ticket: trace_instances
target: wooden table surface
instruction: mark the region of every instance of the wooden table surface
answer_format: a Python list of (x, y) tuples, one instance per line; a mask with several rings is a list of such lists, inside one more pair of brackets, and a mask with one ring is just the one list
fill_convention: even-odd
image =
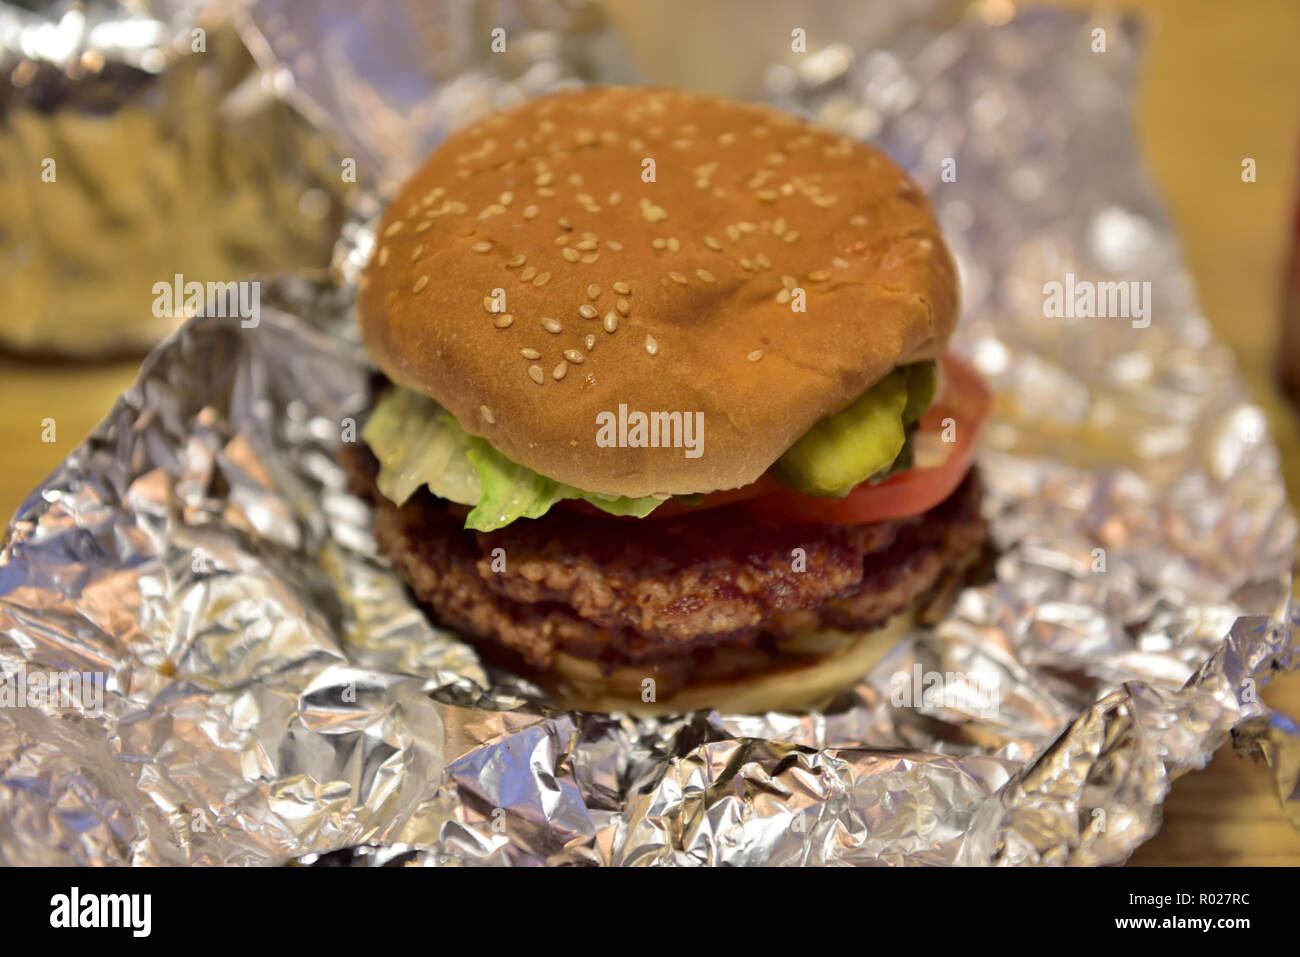
[[(1153, 175), (1171, 208), (1205, 310), (1221, 336), (1236, 351), (1244, 377), (1270, 421), (1294, 504), (1300, 496), (1300, 420), (1274, 387), (1272, 374), (1281, 294), (1280, 278), (1300, 168), (1300, 69), (1295, 40), (1300, 37), (1300, 4), (1292, 0), (1133, 0), (1118, 6), (1143, 10), (1151, 19), (1139, 107), (1139, 133)], [(1133, 856), (1133, 864), (1300, 864), (1300, 834), (1283, 819), (1267, 767), (1239, 759), (1225, 746), (1206, 769), (1178, 780), (1164, 808), (1164, 829)], [(0, 516), (7, 516), (104, 415), (114, 398), (134, 380), (135, 362), (73, 367), (0, 361)], [(1265, 700), (1300, 719), (1300, 674), (1274, 682), (1264, 693)], [(1242, 184), (1238, 171), (1245, 155), (1257, 159), (1258, 183)], [(624, 0), (614, 0), (615, 16), (634, 25), (638, 13)], [(42, 442), (42, 420), (50, 417), (57, 423), (56, 442)], [(700, 9), (693, 0), (670, 0), (686, 9)]]

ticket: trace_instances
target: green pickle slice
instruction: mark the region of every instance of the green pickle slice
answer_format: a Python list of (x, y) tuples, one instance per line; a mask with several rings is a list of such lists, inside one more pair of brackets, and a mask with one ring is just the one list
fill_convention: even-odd
[(937, 387), (937, 373), (933, 361), (897, 368), (842, 411), (814, 425), (773, 465), (772, 470), (777, 479), (805, 494), (829, 498), (842, 498), (863, 481), (893, 465), (905, 446), (908, 430), (926, 411), (934, 398)]
[(907, 373), (908, 400), (903, 415), (903, 422), (906, 427), (912, 425), (920, 419), (930, 407), (936, 395), (938, 386), (938, 376), (937, 363), (932, 361), (915, 363), (904, 367), (900, 371)]

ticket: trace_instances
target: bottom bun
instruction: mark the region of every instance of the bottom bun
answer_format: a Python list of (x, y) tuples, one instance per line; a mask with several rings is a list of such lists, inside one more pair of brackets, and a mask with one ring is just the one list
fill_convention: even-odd
[(710, 709), (725, 713), (753, 714), (771, 711), (815, 711), (867, 674), (886, 653), (906, 635), (913, 625), (912, 614), (904, 613), (894, 617), (881, 627), (867, 632), (820, 631), (782, 642), (783, 656), (770, 658), (767, 667), (749, 668), (741, 677), (701, 678), (688, 683), (663, 700), (645, 701), (642, 696), (643, 681), (655, 677), (654, 667), (623, 667), (606, 674), (597, 662), (557, 652), (549, 672), (535, 678), (566, 710), (626, 713), (640, 718)]

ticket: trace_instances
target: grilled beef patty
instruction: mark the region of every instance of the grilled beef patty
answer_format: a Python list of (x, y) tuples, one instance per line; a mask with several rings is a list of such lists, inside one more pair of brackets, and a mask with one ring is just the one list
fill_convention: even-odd
[[(651, 666), (670, 681), (724, 653), (743, 665), (746, 651), (771, 656), (776, 641), (817, 629), (868, 630), (909, 609), (925, 617), (936, 617), (986, 540), (978, 477), (973, 471), (947, 501), (921, 516), (860, 526), (801, 524), (762, 520), (730, 506), (661, 520), (590, 516), (558, 508), (537, 520), (522, 520), (487, 534), (462, 528), (467, 508), (437, 498), (423, 488), (400, 507), (383, 497), (374, 484), (378, 466), (370, 451), (360, 444), (344, 448), (343, 457), (351, 489), (374, 505), (376, 538), (383, 554), (442, 624), (476, 639), (493, 641), (531, 668), (548, 669), (557, 650), (599, 662), (608, 670), (630, 665)], [(504, 571), (493, 570), (494, 553), (504, 560)]]

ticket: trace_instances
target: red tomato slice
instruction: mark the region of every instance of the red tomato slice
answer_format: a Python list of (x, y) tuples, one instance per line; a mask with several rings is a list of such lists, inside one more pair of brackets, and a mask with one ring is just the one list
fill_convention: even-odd
[[(705, 494), (697, 504), (688, 504), (676, 499), (667, 501), (642, 521), (667, 518), (732, 504), (756, 514), (796, 522), (839, 524), (862, 524), (919, 514), (944, 501), (960, 484), (971, 464), (978, 436), (991, 406), (991, 395), (973, 366), (946, 353), (939, 359), (942, 373), (940, 394), (920, 422), (913, 439), (917, 465), (878, 484), (862, 483), (841, 500), (809, 496), (784, 486), (767, 472), (749, 486)], [(565, 500), (559, 506), (588, 514), (609, 517), (606, 513), (580, 500)], [(941, 441), (945, 418), (954, 420), (953, 443)]]
[[(842, 524), (863, 524), (920, 514), (946, 500), (963, 480), (972, 462), (977, 438), (991, 407), (991, 395), (973, 366), (946, 353), (941, 359), (943, 378), (942, 392), (920, 422), (913, 438), (918, 463), (912, 468), (874, 485), (863, 482), (841, 500), (808, 496), (788, 488), (746, 502), (743, 507), (756, 514), (798, 522)], [(944, 442), (942, 436), (946, 419), (952, 419), (952, 442)], [(934, 452), (946, 456), (932, 465), (927, 461)]]

